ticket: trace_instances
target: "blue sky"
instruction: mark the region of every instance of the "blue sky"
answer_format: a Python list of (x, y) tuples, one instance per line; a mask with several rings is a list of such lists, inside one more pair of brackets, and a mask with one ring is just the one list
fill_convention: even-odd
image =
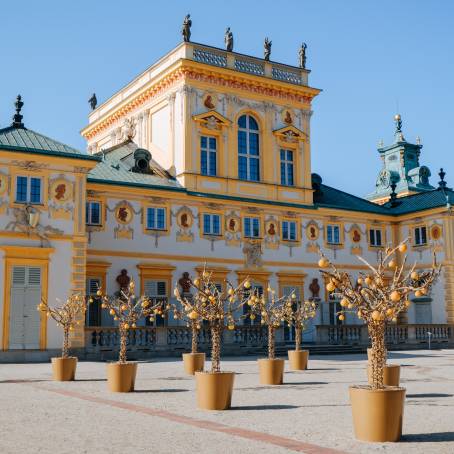
[(0, 78), (0, 127), (10, 124), (15, 96), (21, 92), (25, 102), (24, 112), (26, 126), (84, 150), (85, 144), (78, 131), (87, 124), (88, 98), (94, 90), (101, 102), (180, 42), (180, 26), (185, 13), (190, 12), (193, 20), (192, 40), (222, 47), (225, 27), (230, 26), (234, 34), (236, 51), (261, 57), (265, 35), (273, 39), (272, 60), (296, 64), (298, 47), (303, 40), (308, 44), (308, 66), (311, 70), (311, 84), (324, 90), (313, 103), (312, 132), (312, 171), (321, 174), (325, 183), (360, 196), (372, 191), (381, 165), (375, 148), (379, 140), (389, 143), (393, 137), (393, 116), (398, 106), (404, 122), (404, 133), (409, 142), (419, 135), (424, 146), (420, 161), (432, 169), (432, 184), (438, 183), (438, 169), (442, 166), (448, 171), (446, 180), (454, 186), (454, 162), (452, 140), (454, 93), (452, 86), (454, 78), (454, 4), (447, 0), (376, 0), (325, 0), (276, 2), (271, 0), (214, 2), (173, 0), (165, 2), (138, 0), (121, 1), (116, 0), (38, 1), (28, 0), (20, 2), (2, 2)]

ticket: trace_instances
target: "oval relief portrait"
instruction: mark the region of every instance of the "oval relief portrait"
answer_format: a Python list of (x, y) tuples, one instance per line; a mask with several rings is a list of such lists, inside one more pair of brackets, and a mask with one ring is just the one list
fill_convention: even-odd
[(433, 240), (437, 240), (441, 238), (442, 232), (441, 227), (437, 225), (433, 225), (430, 229), (430, 235)]
[(193, 216), (191, 211), (183, 208), (177, 216), (177, 222), (179, 226), (180, 227), (186, 229), (191, 227), (193, 223)]
[(231, 217), (227, 217), (226, 222), (226, 228), (229, 232), (234, 233), (238, 232), (240, 228), (240, 223), (239, 218), (232, 216)]
[(72, 199), (72, 183), (62, 178), (52, 181), (50, 191), (50, 195), (53, 200), (60, 203), (63, 203), (71, 199)]
[(317, 225), (313, 223), (310, 223), (306, 228), (306, 234), (308, 239), (313, 241), (318, 239), (319, 235), (319, 230)]
[(133, 218), (133, 214), (131, 206), (128, 204), (122, 204), (118, 205), (115, 211), (115, 217), (118, 222), (123, 224), (127, 224), (131, 222)]

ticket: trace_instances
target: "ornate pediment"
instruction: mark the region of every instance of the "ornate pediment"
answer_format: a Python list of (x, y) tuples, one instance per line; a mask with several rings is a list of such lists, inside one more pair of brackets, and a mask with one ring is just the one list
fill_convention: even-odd
[(192, 116), (196, 122), (198, 122), (204, 127), (211, 129), (217, 129), (219, 130), (230, 125), (231, 121), (226, 118), (215, 110), (211, 110), (200, 114)]
[(306, 140), (307, 136), (308, 135), (299, 129), (292, 125), (288, 125), (284, 127), (273, 131), (273, 134), (278, 138), (285, 142), (297, 142)]

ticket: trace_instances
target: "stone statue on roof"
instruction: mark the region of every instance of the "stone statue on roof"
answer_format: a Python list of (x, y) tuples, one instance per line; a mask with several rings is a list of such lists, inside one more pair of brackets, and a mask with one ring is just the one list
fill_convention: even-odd
[(94, 92), (88, 101), (90, 104), (92, 110), (95, 110), (97, 106), (97, 98), (95, 93)]
[(233, 34), (228, 26), (225, 32), (225, 36), (224, 38), (226, 50), (229, 52), (232, 52), (233, 50)]
[(264, 60), (269, 61), (270, 59), (271, 51), (272, 41), (269, 40), (267, 36), (264, 41)]
[(299, 58), (299, 67), (303, 69), (307, 68), (306, 67), (306, 54), (307, 44), (303, 42), (299, 50), (299, 54), (298, 52)]
[(190, 14), (187, 14), (184, 19), (181, 32), (183, 37), (183, 41), (186, 42), (190, 42), (191, 31), (192, 21), (190, 18)]

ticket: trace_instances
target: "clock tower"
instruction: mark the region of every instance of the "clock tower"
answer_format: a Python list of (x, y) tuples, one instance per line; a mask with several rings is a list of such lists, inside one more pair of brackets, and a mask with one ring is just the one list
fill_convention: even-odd
[(394, 118), (395, 122), (395, 138), (394, 143), (388, 146), (379, 146), (378, 151), (382, 160), (383, 166), (377, 178), (376, 183), (375, 191), (367, 196), (367, 199), (376, 203), (381, 204), (385, 203), (389, 198), (392, 191), (391, 186), (393, 182), (397, 185), (395, 191), (398, 197), (435, 189), (429, 183), (429, 178), (431, 173), (428, 167), (424, 166), (420, 166), (419, 159), (422, 147), (418, 138), (416, 144), (409, 143), (405, 139), (402, 130), (402, 120), (400, 115), (396, 114)]

